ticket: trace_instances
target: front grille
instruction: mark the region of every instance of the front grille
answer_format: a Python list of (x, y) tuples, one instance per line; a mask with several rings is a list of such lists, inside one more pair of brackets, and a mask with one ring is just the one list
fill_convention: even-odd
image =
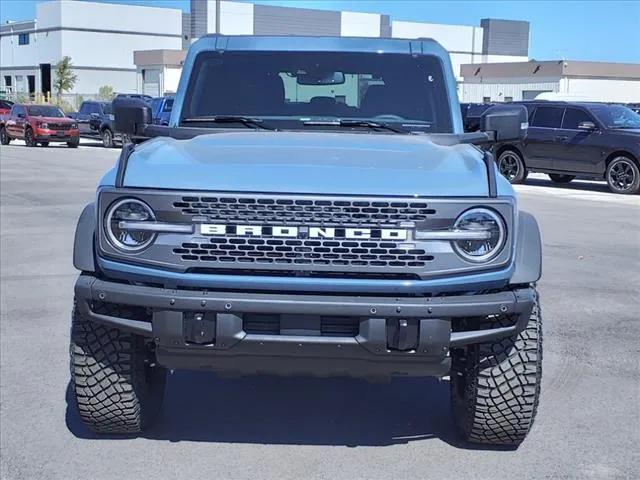
[(326, 226), (358, 226), (377, 227), (387, 224), (396, 225), (400, 222), (418, 222), (426, 219), (437, 212), (425, 202), (395, 201), (384, 201), (321, 199), (229, 196), (201, 197), (183, 196), (179, 202), (174, 202), (173, 206), (181, 211), (184, 215), (209, 217), (221, 222), (272, 224), (292, 224), (301, 225), (310, 224)]
[(347, 240), (274, 239), (254, 238), (232, 238), (211, 238), (208, 243), (183, 243), (180, 248), (173, 249), (173, 253), (188, 262), (217, 262), (231, 264), (266, 264), (353, 267), (392, 267), (423, 268), (435, 258), (422, 249), (408, 248), (401, 248), (394, 242)]
[[(312, 277), (318, 278), (415, 280), (450, 275), (465, 274), (503, 267), (511, 260), (512, 245), (513, 205), (506, 199), (392, 197), (339, 195), (180, 191), (140, 189), (105, 189), (100, 192), (98, 218), (105, 218), (107, 208), (123, 196), (139, 198), (149, 204), (156, 214), (156, 221), (193, 226), (191, 232), (161, 232), (148, 248), (134, 256), (117, 250), (107, 241), (104, 230), (100, 231), (99, 250), (106, 258), (183, 273), (196, 273), (213, 275)], [(449, 241), (430, 241), (417, 238), (416, 231), (439, 231), (451, 229), (461, 212), (479, 205), (496, 210), (506, 222), (509, 246), (490, 262), (476, 265), (461, 259)]]
[(48, 126), (49, 129), (54, 130), (68, 130), (71, 128), (71, 124), (65, 123), (55, 123), (47, 122)]

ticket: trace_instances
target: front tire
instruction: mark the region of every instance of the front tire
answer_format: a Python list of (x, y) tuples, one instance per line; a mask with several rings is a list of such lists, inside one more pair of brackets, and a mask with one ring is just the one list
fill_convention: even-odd
[(67, 146), (70, 148), (78, 148), (79, 144), (79, 138), (76, 138), (71, 141), (67, 142)]
[(498, 169), (503, 176), (512, 184), (518, 184), (524, 182), (528, 174), (528, 172), (525, 166), (522, 156), (515, 149), (507, 149), (502, 151), (498, 157), (497, 163)]
[(101, 135), (102, 136), (103, 146), (106, 148), (113, 148), (114, 146), (114, 141), (113, 134), (110, 129), (106, 128), (107, 129), (104, 129)]
[(9, 145), (11, 139), (6, 131), (6, 129), (3, 125), (3, 127), (0, 127), (0, 144), (5, 145)]
[(629, 157), (623, 156), (618, 156), (611, 161), (607, 167), (605, 177), (609, 188), (613, 193), (626, 194), (634, 194), (640, 192), (640, 171), (635, 161)]
[(84, 425), (97, 433), (130, 434), (141, 432), (153, 422), (160, 410), (164, 394), (166, 379), (166, 370), (153, 364), (153, 356), (144, 338), (121, 330), (96, 324), (83, 317), (74, 304), (72, 323), (70, 351), (71, 384), (79, 415)]
[(33, 131), (31, 128), (27, 128), (25, 132), (25, 143), (27, 147), (36, 147), (37, 143), (34, 136)]
[[(475, 443), (516, 447), (523, 441), (533, 425), (539, 401), (542, 367), (542, 325), (537, 292), (534, 307), (526, 328), (515, 336), (452, 351), (451, 400), (457, 426), (463, 440)], [(509, 324), (506, 319), (488, 318), (480, 321), (480, 328), (490, 322), (493, 326), (497, 323)]]
[(572, 181), (575, 177), (574, 175), (554, 174), (549, 174), (550, 179), (555, 183), (562, 184), (566, 184)]

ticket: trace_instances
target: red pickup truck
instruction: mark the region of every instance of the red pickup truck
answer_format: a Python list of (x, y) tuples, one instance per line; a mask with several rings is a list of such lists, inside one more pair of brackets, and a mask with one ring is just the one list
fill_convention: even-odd
[(50, 142), (59, 142), (66, 143), (69, 148), (76, 148), (79, 144), (79, 133), (77, 121), (66, 117), (59, 107), (48, 105), (14, 104), (9, 114), (0, 117), (0, 144), (7, 145), (14, 139), (23, 139), (28, 147), (33, 147), (37, 145), (48, 146)]

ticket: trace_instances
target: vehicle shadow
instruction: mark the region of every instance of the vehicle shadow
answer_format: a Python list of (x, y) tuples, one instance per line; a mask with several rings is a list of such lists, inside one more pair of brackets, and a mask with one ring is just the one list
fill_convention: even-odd
[[(381, 446), (407, 443), (412, 441), (437, 438), (459, 448), (486, 448), (460, 443), (453, 429), (453, 422), (449, 404), (449, 382), (430, 379), (397, 378), (390, 383), (369, 383), (362, 380), (273, 377), (248, 377), (237, 379), (222, 379), (211, 373), (181, 371), (169, 376), (163, 412), (156, 425), (141, 435), (145, 438), (175, 442), (185, 441), (272, 444), (363, 446)], [(120, 436), (99, 436), (89, 431), (80, 423), (70, 386), (67, 390), (66, 425), (73, 435), (80, 438), (113, 439), (132, 438)]]
[(528, 185), (547, 187), (564, 190), (568, 190), (590, 192), (601, 192), (613, 195), (618, 195), (610, 191), (607, 185), (604, 181), (584, 180), (576, 179), (566, 184), (562, 184), (556, 183), (548, 179), (536, 178), (528, 178), (523, 184)]

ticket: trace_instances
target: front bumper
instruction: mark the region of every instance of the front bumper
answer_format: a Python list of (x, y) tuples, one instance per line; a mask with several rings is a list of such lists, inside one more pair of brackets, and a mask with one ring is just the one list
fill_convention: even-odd
[(49, 129), (37, 128), (34, 130), (34, 134), (36, 141), (64, 142), (73, 141), (79, 138), (79, 130), (61, 130)]
[[(533, 290), (526, 288), (487, 294), (434, 297), (378, 297), (323, 295), (288, 295), (169, 289), (112, 282), (84, 274), (76, 282), (75, 292), (79, 311), (92, 321), (153, 338), (158, 362), (170, 369), (207, 369), (234, 374), (266, 374), (374, 377), (397, 375), (426, 376), (444, 376), (450, 369), (450, 349), (470, 344), (512, 336), (525, 328), (533, 307)], [(513, 320), (506, 325), (496, 323), (496, 328), (480, 330), (463, 329), (462, 318), (494, 316)], [(350, 333), (325, 335), (324, 319), (355, 324), (355, 330)], [(248, 325), (256, 315), (268, 318), (279, 330), (256, 334)], [(118, 315), (118, 309), (104, 309), (104, 305), (132, 307), (139, 313), (135, 315)]]

